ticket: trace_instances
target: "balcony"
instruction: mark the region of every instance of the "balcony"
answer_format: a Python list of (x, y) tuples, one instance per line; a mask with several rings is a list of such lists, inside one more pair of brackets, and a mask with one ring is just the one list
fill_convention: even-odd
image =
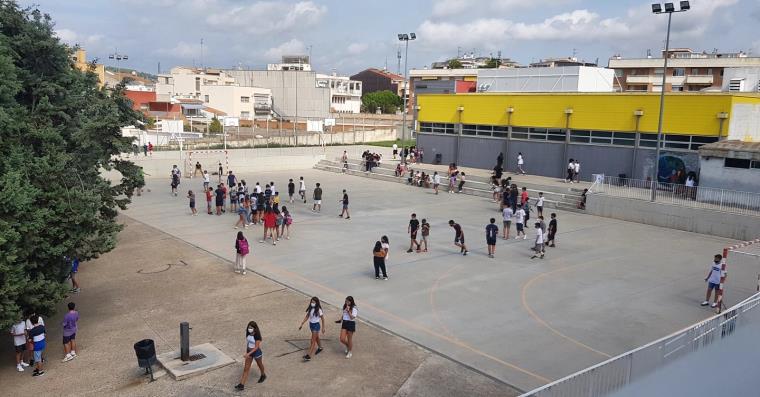
[(688, 75), (686, 81), (687, 84), (695, 84), (712, 85), (713, 83), (713, 76), (711, 75)]
[[(646, 84), (661, 85), (662, 79), (662, 75), (627, 75), (626, 78), (626, 84)], [(686, 76), (669, 76), (665, 79), (667, 84), (678, 85), (683, 85), (686, 80)]]

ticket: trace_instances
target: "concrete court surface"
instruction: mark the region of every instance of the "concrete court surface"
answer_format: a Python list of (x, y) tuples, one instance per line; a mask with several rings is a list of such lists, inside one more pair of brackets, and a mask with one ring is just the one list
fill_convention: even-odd
[[(599, 362), (687, 326), (709, 316), (713, 311), (699, 306), (704, 297), (704, 278), (712, 259), (730, 240), (575, 213), (559, 212), (558, 248), (549, 248), (546, 259), (530, 260), (532, 228), (528, 240), (498, 241), (496, 259), (487, 258), (483, 229), (489, 217), (499, 218), (494, 203), (480, 197), (444, 194), (435, 197), (431, 191), (398, 184), (308, 169), (239, 176), (251, 183), (275, 181), (280, 192), (285, 191), (288, 178), (305, 177), (310, 196), (315, 182), (321, 182), (324, 190), (322, 214), (311, 213), (311, 202), (287, 204), (294, 218), (291, 239), (274, 246), (257, 242), (262, 232), (259, 225), (245, 232), (253, 244), (249, 263), (258, 273), (337, 305), (347, 295), (355, 296), (362, 318), (518, 388), (527, 390)], [(149, 180), (152, 191), (137, 199), (125, 214), (227, 259), (234, 260), (235, 215), (211, 216), (204, 214), (205, 201), (199, 200), (200, 215), (190, 217), (186, 197), (169, 197), (169, 179)], [(404, 253), (410, 243), (405, 231), (412, 211), (432, 223), (430, 253)], [(755, 291), (757, 264), (743, 268), (732, 268), (725, 300), (730, 305)], [(390, 236), (389, 281), (375, 281), (372, 272), (371, 247), (383, 234)], [(453, 245), (453, 230), (445, 224), (450, 218), (462, 223), (471, 254), (464, 258)], [(338, 219), (340, 191), (345, 188), (350, 194), (352, 220)], [(200, 190), (200, 180), (184, 180), (179, 191)]]
[[(79, 396), (297, 396), (318, 393), (333, 396), (430, 396), (476, 394), (480, 396), (516, 396), (515, 390), (375, 327), (362, 323), (358, 324), (353, 357), (346, 361), (338, 340), (339, 326), (331, 321), (338, 318), (339, 308), (325, 305), (326, 332), (322, 337), (325, 350), (310, 362), (304, 363), (301, 357), (309, 342), (308, 328), (298, 331), (309, 297), (252, 273), (245, 276), (234, 274), (225, 261), (146, 225), (123, 217), (126, 228), (120, 233), (117, 248), (96, 260), (82, 263), (79, 275), (82, 291), (61, 302), (55, 316), (45, 317), (48, 333), (46, 373), (42, 378), (33, 378), (29, 369), (20, 374), (12, 363), (13, 348), (8, 337), (0, 345), (0, 396)], [(138, 366), (132, 346), (138, 340), (149, 338), (155, 341), (158, 355), (179, 350), (179, 324), (182, 320), (190, 322), (190, 347), (210, 343), (234, 360), (233, 364), (178, 382), (156, 366), (158, 381), (151, 383)], [(244, 392), (234, 391), (243, 369), (244, 331), (249, 320), (255, 320), (261, 326), (265, 367), (269, 378), (262, 384), (256, 384), (259, 373), (254, 363)], [(81, 315), (77, 334), (78, 358), (62, 364), (61, 325), (65, 304), (74, 300)]]

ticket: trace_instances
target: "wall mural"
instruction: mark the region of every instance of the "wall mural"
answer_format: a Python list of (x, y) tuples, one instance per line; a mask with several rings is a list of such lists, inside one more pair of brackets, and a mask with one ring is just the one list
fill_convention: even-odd
[(665, 152), (661, 152), (658, 173), (658, 182), (667, 183), (684, 184), (687, 178), (690, 174), (696, 178), (699, 170), (699, 160), (697, 155), (674, 152)]

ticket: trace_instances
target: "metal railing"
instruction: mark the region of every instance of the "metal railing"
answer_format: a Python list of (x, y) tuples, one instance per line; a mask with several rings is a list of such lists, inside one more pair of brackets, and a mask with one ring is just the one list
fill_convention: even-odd
[(760, 305), (760, 293), (755, 295), (723, 312), (690, 327), (581, 371), (524, 394), (519, 397), (603, 397), (643, 378), (675, 360), (695, 352), (732, 335), (738, 328), (760, 321), (760, 310), (752, 310)]
[(711, 210), (734, 213), (760, 216), (760, 194), (749, 192), (736, 191), (698, 186), (691, 187), (679, 184), (659, 183), (643, 180), (606, 176), (602, 179), (595, 177), (594, 193), (637, 200), (651, 200), (654, 189), (655, 202)]

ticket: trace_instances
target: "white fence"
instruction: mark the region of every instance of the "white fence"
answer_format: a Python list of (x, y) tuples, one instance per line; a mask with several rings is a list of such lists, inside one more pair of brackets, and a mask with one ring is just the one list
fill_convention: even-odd
[(756, 193), (736, 191), (696, 186), (690, 187), (681, 184), (657, 183), (643, 180), (606, 176), (602, 178), (596, 178), (592, 192), (611, 196), (642, 200), (652, 200), (653, 189), (656, 202), (696, 208), (750, 215), (760, 215), (760, 194)]
[[(671, 335), (566, 377), (522, 395), (522, 397), (600, 397), (608, 395), (646, 376), (679, 358), (686, 356), (730, 336), (739, 328), (760, 321), (760, 310), (755, 310), (760, 303), (760, 294), (756, 294), (746, 300), (717, 315)], [(705, 362), (706, 367), (714, 367), (716, 363)], [(671, 395), (678, 395), (671, 389)]]

